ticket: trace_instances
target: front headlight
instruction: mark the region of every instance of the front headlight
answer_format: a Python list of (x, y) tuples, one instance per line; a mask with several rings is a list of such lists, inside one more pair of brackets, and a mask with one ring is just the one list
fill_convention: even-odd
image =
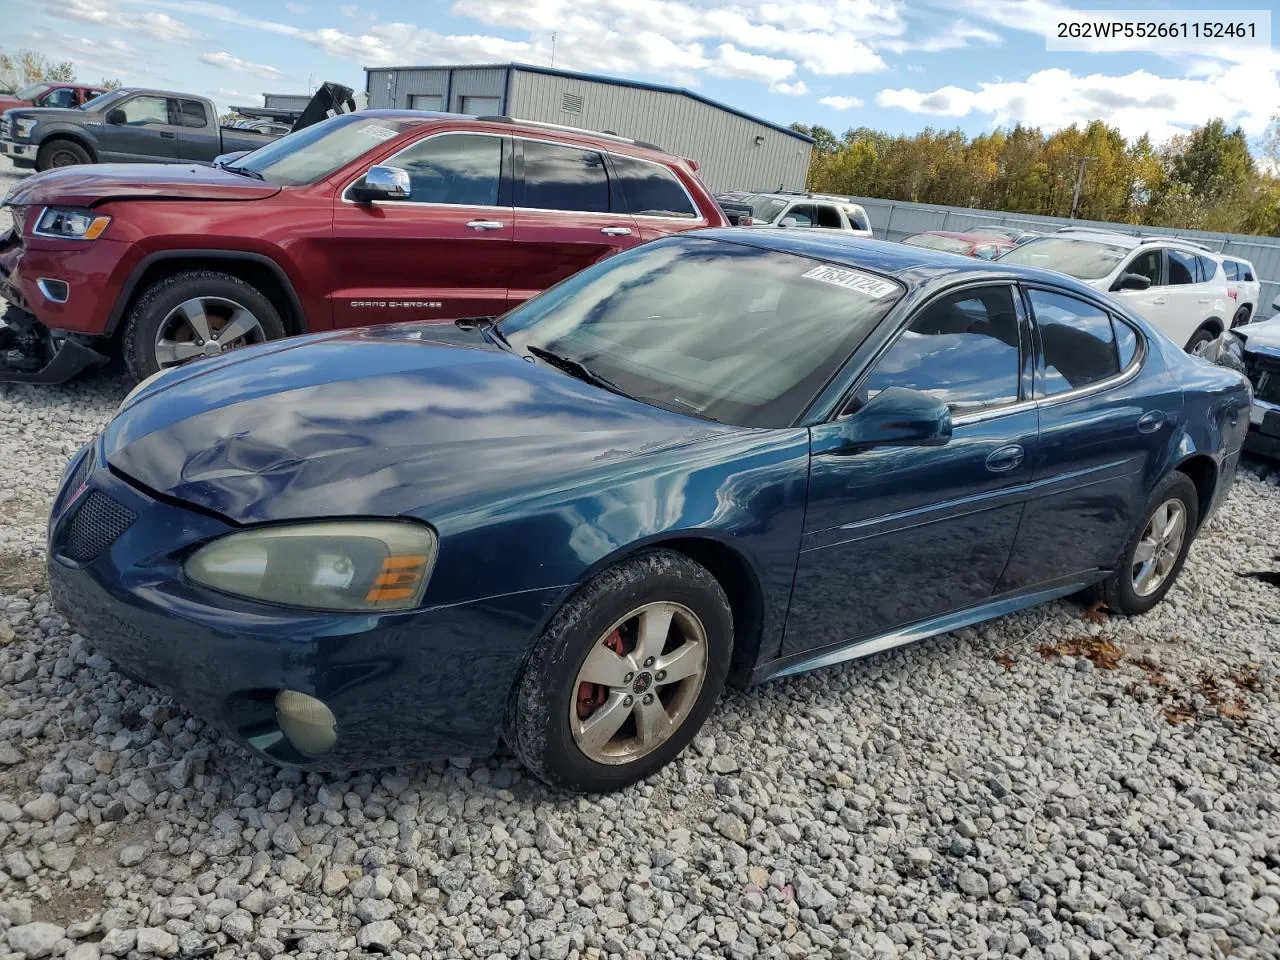
[(34, 231), (36, 235), (61, 239), (92, 240), (98, 238), (105, 230), (111, 221), (109, 216), (95, 214), (92, 210), (82, 209), (47, 207), (42, 211)]
[(16, 118), (14, 125), (16, 136), (21, 139), (27, 139), (31, 137), (39, 121), (34, 118)]
[(259, 528), (229, 534), (199, 549), (185, 562), (185, 572), (193, 581), (226, 593), (270, 603), (316, 609), (358, 612), (411, 609), (420, 602), (436, 558), (437, 538), (431, 529), (415, 522), (354, 520), (313, 522)]

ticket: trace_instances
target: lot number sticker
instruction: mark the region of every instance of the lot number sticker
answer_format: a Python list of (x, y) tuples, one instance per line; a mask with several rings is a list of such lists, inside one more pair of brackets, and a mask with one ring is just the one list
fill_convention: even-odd
[(804, 273), (802, 277), (844, 287), (874, 299), (879, 299), (896, 293), (900, 288), (894, 283), (860, 271), (832, 266), (824, 265), (812, 269)]
[(382, 125), (372, 124), (359, 129), (359, 133), (381, 141), (391, 139), (398, 135), (398, 131)]

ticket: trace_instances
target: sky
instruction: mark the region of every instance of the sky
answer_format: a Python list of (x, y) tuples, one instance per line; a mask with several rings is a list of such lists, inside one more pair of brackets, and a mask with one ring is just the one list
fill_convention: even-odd
[[(1280, 57), (1271, 47), (1225, 42), (1181, 52), (1116, 51), (1111, 43), (1089, 51), (1047, 51), (1046, 31), (1061, 15), (1103, 6), (1046, 0), (485, 0), (365, 0), (365, 5), (333, 5), (297, 0), (10, 0), (0, 20), (0, 50), (30, 49), (75, 62), (80, 80), (117, 78), (127, 85), (151, 85), (204, 94), (222, 106), (259, 103), (262, 92), (300, 93), (327, 79), (364, 90), (366, 66), (517, 61), (678, 85), (775, 122), (821, 124), (838, 132), (860, 125), (908, 135), (931, 125), (975, 134), (1021, 121), (1049, 130), (1101, 118), (1131, 138), (1147, 132), (1158, 142), (1219, 116), (1257, 138), (1280, 107)], [(1114, 0), (1109, 8), (1194, 9), (1196, 4)]]

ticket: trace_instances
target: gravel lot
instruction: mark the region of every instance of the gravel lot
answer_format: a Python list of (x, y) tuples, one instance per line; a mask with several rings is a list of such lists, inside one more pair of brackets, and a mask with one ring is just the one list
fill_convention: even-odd
[(171, 701), (122, 677), (51, 610), (42, 573), (44, 522), (64, 461), (109, 418), (128, 385), (105, 374), (64, 388), (0, 386), (0, 958), (132, 956), (245, 957), (776, 957), (1280, 957), (1280, 588), (1245, 573), (1280, 570), (1280, 471), (1248, 462), (1225, 511), (1202, 532), (1178, 587), (1152, 615), (1125, 622), (1063, 602), (861, 661), (727, 697), (694, 748), (647, 785), (605, 798), (558, 796), (525, 776), (509, 755), (341, 777), (279, 772), (218, 739)]

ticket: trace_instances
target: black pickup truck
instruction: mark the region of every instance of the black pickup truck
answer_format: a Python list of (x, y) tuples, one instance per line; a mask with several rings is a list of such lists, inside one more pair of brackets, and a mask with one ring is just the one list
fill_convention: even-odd
[(9, 157), (17, 167), (42, 169), (97, 162), (193, 163), (211, 164), (218, 155), (255, 149), (277, 138), (273, 135), (219, 126), (217, 110), (211, 100), (188, 94), (140, 88), (119, 88), (92, 99), (79, 108), (13, 108), (0, 115), (0, 155)]

